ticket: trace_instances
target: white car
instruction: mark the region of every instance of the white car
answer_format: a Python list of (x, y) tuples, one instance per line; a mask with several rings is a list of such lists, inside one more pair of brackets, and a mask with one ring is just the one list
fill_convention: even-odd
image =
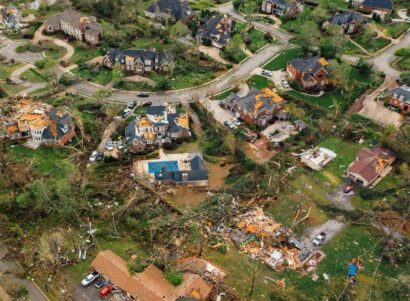
[(241, 122), (238, 118), (233, 118), (231, 121), (233, 124), (239, 127), (242, 123)]
[(261, 74), (268, 77), (271, 77), (273, 73), (271, 72), (273, 71), (267, 70), (262, 70)]
[(287, 88), (286, 89), (290, 87), (287, 81), (283, 80), (282, 79), (281, 84), (283, 87), (283, 88)]
[(89, 162), (95, 162), (97, 157), (98, 153), (97, 151), (93, 151), (89, 159)]
[(326, 233), (322, 232), (314, 238), (312, 242), (314, 246), (320, 246), (325, 241), (326, 237)]
[(114, 149), (113, 142), (111, 141), (109, 141), (106, 143), (106, 147), (108, 151), (112, 151)]
[(406, 17), (404, 21), (408, 23), (410, 23), (410, 17)]
[(235, 127), (235, 125), (229, 120), (228, 120), (224, 122), (224, 125), (230, 129), (234, 129)]
[(99, 279), (100, 274), (98, 272), (94, 271), (85, 278), (82, 280), (81, 285), (85, 287), (89, 285), (94, 282), (98, 277)]

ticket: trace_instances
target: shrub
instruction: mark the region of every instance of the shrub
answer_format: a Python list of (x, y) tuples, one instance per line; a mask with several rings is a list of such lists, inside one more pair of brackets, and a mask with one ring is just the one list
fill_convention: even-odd
[(175, 286), (177, 286), (181, 284), (183, 280), (183, 275), (180, 271), (172, 269), (168, 269), (170, 270), (166, 270), (164, 274), (165, 274), (165, 279)]

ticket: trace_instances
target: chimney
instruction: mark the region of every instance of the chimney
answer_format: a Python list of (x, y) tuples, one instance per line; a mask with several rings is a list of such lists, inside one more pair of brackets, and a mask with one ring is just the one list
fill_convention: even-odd
[(182, 180), (183, 182), (187, 182), (188, 180), (188, 172), (183, 172), (182, 175)]

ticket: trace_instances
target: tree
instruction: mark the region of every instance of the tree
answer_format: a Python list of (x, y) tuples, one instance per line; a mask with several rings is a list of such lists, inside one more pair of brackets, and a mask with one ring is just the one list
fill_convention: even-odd
[(243, 7), (243, 12), (245, 13), (246, 17), (246, 18), (249, 22), (249, 27), (253, 26), (252, 25), (252, 14), (254, 14), (257, 9), (257, 5), (256, 2), (247, 0), (249, 1), (246, 1)]
[(410, 86), (410, 72), (404, 72), (400, 75), (399, 80), (400, 84), (405, 85), (406, 85)]
[(173, 36), (175, 38), (180, 38), (185, 36), (189, 34), (190, 32), (189, 28), (181, 21), (179, 21), (172, 26), (170, 32), (172, 37)]
[(314, 9), (313, 14), (313, 19), (316, 23), (321, 24), (328, 16), (328, 12), (326, 8), (322, 6), (318, 6)]
[(365, 59), (364, 58), (360, 58), (358, 62), (357, 67), (362, 75), (367, 76), (371, 75), (372, 70), (373, 66)]
[(320, 31), (318, 29), (316, 24), (312, 21), (306, 21), (301, 27), (300, 32), (298, 36), (298, 39), (302, 47), (305, 51), (316, 48), (319, 44), (321, 37)]

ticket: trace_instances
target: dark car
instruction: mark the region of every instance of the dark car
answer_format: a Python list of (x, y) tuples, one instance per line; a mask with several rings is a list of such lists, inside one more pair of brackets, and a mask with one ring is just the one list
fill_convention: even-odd
[(98, 152), (98, 153), (95, 160), (96, 162), (100, 162), (103, 161), (104, 157), (104, 154), (102, 152)]
[(150, 101), (144, 103), (141, 105), (145, 107), (146, 106), (151, 106), (152, 104), (152, 102), (148, 102)]
[(95, 285), (96, 288), (101, 288), (105, 286), (109, 283), (107, 280), (100, 280), (96, 282)]
[(136, 108), (134, 107), (138, 104), (137, 103), (136, 101), (131, 101), (133, 102), (128, 103), (127, 107), (130, 109)]
[(139, 97), (149, 97), (149, 94), (146, 92), (141, 92), (136, 95)]

